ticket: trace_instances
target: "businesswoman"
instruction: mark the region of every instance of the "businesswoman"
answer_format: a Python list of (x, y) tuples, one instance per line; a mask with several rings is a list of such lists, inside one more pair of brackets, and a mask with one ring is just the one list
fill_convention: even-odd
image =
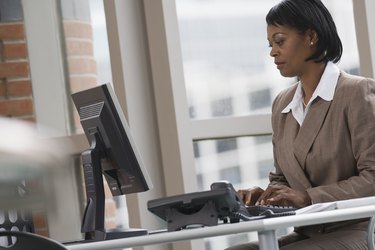
[[(329, 12), (320, 0), (284, 0), (272, 8), (266, 16), (268, 41), (270, 46), (270, 54), (280, 74), (286, 77), (297, 77), (298, 82), (280, 93), (273, 102), (272, 111), (272, 121), (275, 170), (269, 174), (270, 185), (264, 190), (259, 187), (238, 191), (247, 205), (259, 204), (273, 204), (290, 205), (300, 208), (311, 204), (371, 196), (375, 196), (375, 80), (350, 75), (340, 70), (336, 65), (342, 54), (342, 45), (333, 20)], [(294, 232), (279, 239), (279, 245), (281, 250), (350, 249), (367, 249), (366, 239), (368, 221), (355, 220), (351, 221), (333, 223), (295, 228)], [(258, 249), (256, 242), (232, 247), (229, 249)]]

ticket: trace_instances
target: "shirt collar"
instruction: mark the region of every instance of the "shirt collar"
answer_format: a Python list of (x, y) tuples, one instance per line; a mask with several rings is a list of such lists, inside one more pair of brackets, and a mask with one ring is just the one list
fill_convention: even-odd
[(292, 100), (282, 111), (282, 113), (287, 113), (291, 110), (295, 108), (298, 108), (301, 103), (302, 97), (303, 99), (302, 85), (300, 81), (299, 80), (297, 87), (297, 88), (294, 95)]
[[(329, 61), (326, 66), (322, 76), (309, 102), (310, 103), (318, 96), (326, 101), (332, 101), (337, 83), (340, 73), (339, 68), (333, 63)], [(298, 82), (298, 85), (292, 100), (282, 111), (282, 113), (287, 113), (294, 108), (300, 107), (303, 96), (302, 86), (301, 82)]]

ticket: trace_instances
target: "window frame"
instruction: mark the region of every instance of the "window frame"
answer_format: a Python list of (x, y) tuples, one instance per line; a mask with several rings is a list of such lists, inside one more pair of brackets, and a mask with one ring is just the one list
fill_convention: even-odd
[(375, 2), (371, 0), (353, 0), (353, 8), (356, 31), (356, 33), (360, 65), (360, 74), (366, 77), (375, 78), (375, 36), (374, 32), (370, 32), (375, 29), (375, 18), (371, 12), (371, 10), (375, 9)]
[[(63, 45), (61, 23), (61, 19), (57, 0), (38, 0), (32, 1), (22, 0), (25, 28), (26, 35), (34, 105), (36, 125), (43, 133), (47, 138), (58, 144), (65, 144), (70, 143), (70, 117), (69, 106), (67, 95), (65, 68), (63, 56)], [(72, 209), (60, 209), (58, 211), (48, 211), (47, 216), (48, 223), (49, 237), (62, 241), (77, 239), (81, 238), (81, 216), (79, 200), (79, 185), (75, 182), (76, 178), (76, 169), (66, 167), (58, 170), (59, 178), (55, 180), (48, 180), (50, 185), (55, 191), (56, 208), (67, 206)], [(75, 146), (82, 145), (82, 136), (74, 137)], [(70, 152), (63, 152), (73, 155), (77, 155), (79, 151), (78, 147), (72, 147)], [(66, 193), (72, 194), (69, 198)], [(43, 130), (46, 126), (49, 130)], [(69, 228), (72, 230), (65, 230)]]

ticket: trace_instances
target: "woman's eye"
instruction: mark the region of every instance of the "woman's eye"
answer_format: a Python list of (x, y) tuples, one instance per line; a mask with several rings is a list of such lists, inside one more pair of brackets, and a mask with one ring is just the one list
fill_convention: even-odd
[(269, 43), (268, 47), (269, 46), (271, 49), (274, 45), (275, 44), (279, 47), (281, 47), (282, 46), (284, 41), (274, 41), (273, 43)]
[(284, 41), (275, 41), (275, 44), (279, 46), (282, 46), (283, 42)]

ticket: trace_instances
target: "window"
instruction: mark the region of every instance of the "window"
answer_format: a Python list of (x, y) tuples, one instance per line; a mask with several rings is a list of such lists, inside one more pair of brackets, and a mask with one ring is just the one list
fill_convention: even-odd
[[(25, 19), (25, 32), (30, 65), (36, 124), (53, 128), (48, 136), (52, 138), (58, 137), (57, 141), (61, 143), (72, 138), (77, 148), (71, 148), (71, 158), (68, 166), (62, 169), (61, 178), (53, 183), (51, 188), (57, 190), (59, 212), (48, 217), (49, 236), (57, 240), (68, 241), (81, 238), (80, 228), (82, 212), (84, 207), (83, 186), (81, 175), (82, 168), (79, 159), (80, 154), (87, 146), (86, 138), (82, 136), (69, 136), (76, 132), (80, 126), (72, 104), (70, 93), (96, 85), (99, 79), (110, 83), (110, 65), (104, 71), (100, 65), (103, 60), (103, 52), (108, 51), (108, 45), (101, 43), (98, 51), (97, 46), (97, 30), (101, 29), (99, 44), (106, 37), (105, 29), (103, 1), (97, 0), (89, 0), (71, 1), (39, 1), (35, 3), (28, 1), (21, 1)], [(113, 218), (109, 227), (114, 227), (115, 222)], [(7, 1), (1, 1), (2, 5)], [(8, 1), (14, 3), (20, 1)], [(103, 73), (107, 73), (103, 79)], [(98, 20), (102, 21), (99, 26)]]
[[(236, 188), (259, 185), (263, 187), (267, 185), (269, 171), (273, 169), (271, 136), (267, 135), (263, 136), (246, 136), (233, 138), (204, 140), (194, 142), (195, 147), (199, 147), (200, 151), (199, 156), (195, 155), (195, 165), (197, 174), (199, 177), (199, 182), (202, 183), (203, 190), (209, 188), (211, 183), (222, 179), (233, 180)], [(258, 141), (262, 141), (261, 145)]]
[(215, 116), (228, 116), (233, 114), (232, 107), (232, 99), (230, 98), (226, 98), (218, 100), (212, 102), (212, 115)]
[(230, 138), (232, 139), (228, 139), (218, 140), (216, 143), (216, 150), (219, 154), (220, 153), (228, 151), (235, 150), (237, 149), (237, 143), (236, 139)]
[(271, 104), (271, 90), (269, 89), (263, 89), (265, 90), (260, 90), (252, 92), (249, 94), (249, 98), (250, 110), (258, 110), (260, 109), (269, 107)]
[[(256, 109), (264, 108), (263, 112), (270, 112), (271, 96), (275, 92), (261, 92), (268, 87), (276, 90), (291, 83), (293, 81), (281, 77), (272, 66), (272, 61), (269, 55), (269, 50), (266, 37), (266, 26), (264, 18), (268, 9), (279, 1), (271, 0), (246, 1), (242, 0), (229, 1), (221, 0), (208, 0), (204, 1), (194, 0), (178, 0), (176, 3), (179, 23), (187, 96), (190, 108), (194, 107), (195, 114), (194, 118), (207, 118), (211, 117), (245, 115), (252, 114)], [(211, 99), (213, 104), (213, 113), (208, 115), (205, 110)], [(247, 105), (250, 96), (251, 108)]]
[(241, 183), (241, 172), (239, 166), (235, 166), (233, 167), (228, 167), (220, 171), (220, 180), (226, 180), (233, 184), (233, 185), (237, 185)]
[[(231, 179), (236, 183), (236, 187), (266, 186), (268, 182), (268, 174), (273, 168), (272, 150), (270, 122), (272, 100), (283, 89), (297, 81), (292, 78), (283, 78), (276, 69), (270, 56), (267, 40), (265, 17), (269, 9), (280, 1), (276, 0), (256, 0), (252, 1), (240, 0), (229, 1), (223, 0), (177, 0), (176, 3), (181, 43), (182, 54), (187, 101), (191, 120), (197, 133), (192, 138), (195, 147), (199, 146), (199, 155), (195, 153), (195, 167), (199, 182), (199, 188), (207, 189), (212, 182), (219, 179)], [(358, 54), (355, 36), (352, 1), (332, 0), (324, 2), (333, 15), (345, 50), (339, 67), (349, 72), (358, 72)], [(213, 250), (215, 245), (220, 243), (220, 248), (228, 244), (226, 240), (214, 239), (209, 244)], [(255, 132), (260, 126), (269, 128), (259, 133)], [(244, 237), (249, 240), (253, 239), (254, 235)], [(236, 118), (248, 116), (249, 120)], [(250, 121), (245, 125), (238, 122)], [(219, 139), (228, 135), (229, 139)]]

